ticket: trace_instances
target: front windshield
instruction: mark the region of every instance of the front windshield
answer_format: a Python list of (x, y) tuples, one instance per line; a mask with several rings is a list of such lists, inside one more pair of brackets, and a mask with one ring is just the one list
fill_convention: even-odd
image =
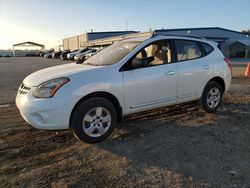
[(106, 48), (101, 51), (84, 62), (84, 64), (95, 65), (95, 66), (102, 65), (109, 65), (114, 64), (118, 62), (128, 54), (137, 46), (143, 41), (122, 41), (117, 43), (116, 43)]

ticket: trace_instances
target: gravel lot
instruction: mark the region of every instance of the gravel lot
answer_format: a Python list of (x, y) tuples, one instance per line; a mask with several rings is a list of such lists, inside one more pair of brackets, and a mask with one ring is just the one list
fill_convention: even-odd
[(27, 58), (0, 58), (0, 177), (1, 187), (115, 187), (250, 187), (250, 78), (244, 77), (245, 65), (239, 66), (233, 69), (234, 77), (231, 89), (224, 97), (222, 105), (215, 114), (209, 114), (201, 111), (192, 103), (142, 113), (127, 117), (114, 132), (109, 139), (99, 144), (91, 145), (83, 143), (74, 138), (71, 131), (44, 131), (35, 129), (28, 125), (20, 116), (14, 102), (17, 89), (24, 77), (36, 70), (47, 67), (70, 62), (34, 57)]

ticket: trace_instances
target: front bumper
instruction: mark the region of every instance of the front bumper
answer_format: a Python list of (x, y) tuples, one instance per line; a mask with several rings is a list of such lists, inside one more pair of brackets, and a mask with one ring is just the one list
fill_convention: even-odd
[(16, 105), (19, 110), (21, 115), (25, 120), (27, 122), (34, 127), (40, 129), (49, 130), (53, 130), (68, 129), (69, 127), (70, 116), (72, 109), (71, 101), (69, 95), (68, 97), (64, 97), (42, 98), (35, 98), (32, 93), (33, 93), (34, 88), (30, 88), (32, 89), (27, 93), (28, 94), (22, 95), (18, 93), (16, 97)]

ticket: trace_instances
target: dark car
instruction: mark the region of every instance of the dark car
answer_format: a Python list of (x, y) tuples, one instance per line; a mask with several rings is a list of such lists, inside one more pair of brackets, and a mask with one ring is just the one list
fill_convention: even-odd
[(8, 54), (4, 54), (3, 57), (12, 57)]
[(31, 52), (24, 55), (27, 57), (34, 57), (39, 55), (35, 52)]
[(45, 51), (41, 51), (39, 54), (39, 56), (43, 57), (45, 55)]
[(53, 52), (52, 57), (54, 58), (58, 58), (56, 59), (60, 58), (60, 56), (62, 53), (62, 51), (58, 51), (60, 52)]
[(67, 58), (67, 54), (71, 52), (69, 49), (67, 50), (65, 50), (61, 53), (60, 58), (64, 60), (68, 59)]

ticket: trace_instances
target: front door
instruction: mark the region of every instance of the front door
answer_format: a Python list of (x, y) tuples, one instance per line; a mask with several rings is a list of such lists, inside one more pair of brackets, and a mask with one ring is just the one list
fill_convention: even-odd
[(146, 46), (142, 49), (127, 63), (127, 67), (124, 71), (124, 93), (125, 113), (127, 114), (145, 110), (147, 110), (172, 104), (175, 104), (176, 100), (177, 80), (177, 70), (176, 63), (172, 63), (172, 59), (171, 48), (170, 42), (163, 40), (152, 43)]

